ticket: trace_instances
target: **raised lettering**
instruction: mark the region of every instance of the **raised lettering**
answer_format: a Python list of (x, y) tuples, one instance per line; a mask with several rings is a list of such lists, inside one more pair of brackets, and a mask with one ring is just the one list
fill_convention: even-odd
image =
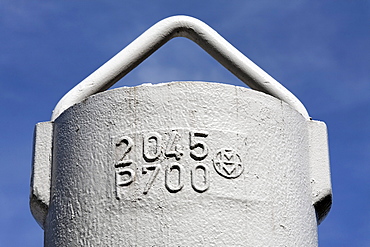
[(193, 159), (198, 160), (202, 160), (207, 157), (208, 153), (208, 149), (209, 151), (207, 144), (202, 140), (198, 140), (198, 138), (204, 138), (208, 136), (208, 132), (204, 131), (192, 131), (189, 133), (190, 151), (190, 155)]
[(143, 165), (142, 169), (142, 173), (145, 174), (149, 172), (147, 171), (152, 171), (152, 172), (145, 186), (143, 193), (146, 194), (147, 194), (152, 185), (156, 178), (160, 170), (160, 166), (161, 167), (159, 164), (152, 164), (150, 165)]
[(160, 135), (156, 132), (151, 132), (144, 136), (143, 141), (143, 155), (144, 159), (148, 162), (152, 162), (156, 160), (160, 157), (161, 151), (161, 144), (162, 140)]
[[(175, 162), (168, 165), (165, 172), (165, 186), (169, 192), (174, 193), (178, 192), (179, 191), (183, 188), (184, 185), (182, 177), (182, 172), (183, 174), (184, 169), (182, 165), (176, 162)], [(174, 170), (177, 170), (177, 177), (172, 174), (174, 174)]]

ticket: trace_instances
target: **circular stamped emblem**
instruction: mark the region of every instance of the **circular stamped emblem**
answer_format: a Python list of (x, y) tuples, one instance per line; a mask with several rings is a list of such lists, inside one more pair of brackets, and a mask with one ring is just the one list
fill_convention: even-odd
[(224, 148), (219, 150), (216, 154), (214, 159), (213, 160), (214, 167), (217, 172), (217, 173), (226, 178), (230, 178), (230, 179), (239, 177), (242, 173), (244, 169), (240, 156), (232, 149), (231, 149)]

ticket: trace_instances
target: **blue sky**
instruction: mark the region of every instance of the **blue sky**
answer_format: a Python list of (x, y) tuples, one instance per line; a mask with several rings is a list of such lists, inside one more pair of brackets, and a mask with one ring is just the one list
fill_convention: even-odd
[[(243, 53), (290, 90), (303, 102), (313, 119), (325, 121), (328, 126), (333, 192), (333, 204), (331, 212), (319, 228), (319, 246), (370, 246), (370, 36), (370, 1), (329, 1), (288, 0), (224, 1), (82, 1), (40, 1), (0, 0), (0, 125), (1, 129), (0, 148), (0, 246), (43, 246), (43, 232), (30, 213), (28, 203), (34, 125), (38, 122), (48, 121), (57, 102), (70, 89), (118, 52), (149, 27), (163, 18), (179, 14), (189, 15), (201, 19), (212, 27)], [(147, 82), (153, 83), (177, 80), (197, 80), (222, 82), (245, 87), (243, 83), (215, 61), (199, 47), (187, 39), (179, 38), (172, 40), (114, 86), (132, 86)]]

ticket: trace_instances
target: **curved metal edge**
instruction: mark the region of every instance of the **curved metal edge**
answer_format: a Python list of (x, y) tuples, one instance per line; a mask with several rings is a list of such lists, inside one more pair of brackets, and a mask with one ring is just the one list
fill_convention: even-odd
[(171, 39), (175, 37), (185, 37), (195, 42), (220, 63), (242, 81), (253, 89), (267, 93), (287, 103), (303, 115), (306, 119), (310, 119), (307, 111), (301, 102), (288, 90), (245, 56), (215, 31), (206, 24), (196, 18), (185, 16), (173, 16), (160, 21), (151, 27), (131, 43), (103, 65), (68, 92), (58, 103), (53, 112), (51, 120), (53, 121), (65, 110), (71, 106), (82, 101), (86, 98), (96, 93), (106, 90), (132, 70), (153, 53)]

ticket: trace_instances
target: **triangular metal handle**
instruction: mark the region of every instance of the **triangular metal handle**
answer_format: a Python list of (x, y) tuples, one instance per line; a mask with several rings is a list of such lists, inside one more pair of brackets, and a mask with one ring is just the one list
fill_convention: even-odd
[(159, 48), (171, 39), (175, 37), (185, 37), (195, 42), (220, 63), (242, 81), (253, 89), (267, 93), (287, 103), (300, 113), (307, 119), (309, 119), (309, 115), (301, 102), (288, 90), (245, 56), (228, 42), (214, 30), (200, 20), (186, 16), (174, 16), (165, 19), (155, 24), (136, 39), (125, 48), (68, 92), (58, 103), (53, 112), (52, 121), (56, 119), (62, 112), (71, 106), (82, 101), (89, 96), (107, 89), (118, 81), (142, 62)]

